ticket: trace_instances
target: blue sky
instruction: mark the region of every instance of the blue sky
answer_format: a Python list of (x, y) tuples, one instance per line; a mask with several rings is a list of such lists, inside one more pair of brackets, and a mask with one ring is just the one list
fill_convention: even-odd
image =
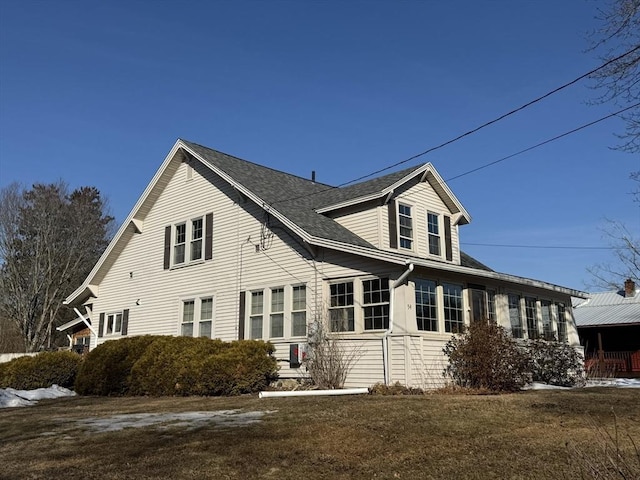
[[(399, 162), (488, 121), (600, 65), (586, 36), (600, 25), (595, 18), (600, 2), (590, 0), (488, 1), (189, 1), (0, 1), (0, 188), (16, 180), (26, 185), (63, 179), (72, 186), (95, 185), (109, 200), (113, 214), (122, 222), (178, 137), (187, 139), (269, 167), (308, 177), (314, 169), (320, 182), (338, 185)], [(472, 216), (472, 223), (461, 228), (462, 249), (494, 269), (583, 290), (591, 279), (585, 268), (610, 257), (608, 250), (496, 248), (469, 244), (608, 246), (600, 231), (607, 218), (623, 221), (637, 234), (640, 229), (639, 204), (631, 202), (629, 172), (640, 169), (639, 157), (611, 150), (623, 123), (617, 117), (548, 145), (448, 183)], [(446, 180), (618, 110), (614, 105), (588, 105), (596, 94), (584, 80), (523, 111), (458, 142), (399, 167), (403, 168), (431, 161)]]

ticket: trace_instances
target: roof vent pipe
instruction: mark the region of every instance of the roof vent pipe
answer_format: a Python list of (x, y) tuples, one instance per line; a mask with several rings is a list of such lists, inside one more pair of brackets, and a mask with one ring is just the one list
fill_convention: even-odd
[(314, 182), (315, 184), (316, 178), (316, 173), (314, 169), (311, 174), (311, 178), (312, 182)]

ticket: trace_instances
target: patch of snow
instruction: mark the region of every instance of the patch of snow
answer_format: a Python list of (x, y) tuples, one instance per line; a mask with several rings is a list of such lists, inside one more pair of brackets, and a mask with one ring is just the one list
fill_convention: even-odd
[(547, 384), (539, 382), (532, 382), (534, 383), (528, 385), (523, 388), (523, 390), (549, 390), (553, 389), (554, 390), (558, 389), (563, 390), (567, 390), (572, 388), (574, 387), (568, 387), (552, 385)]
[(244, 412), (240, 414), (238, 410), (223, 410), (219, 411), (197, 411), (178, 413), (150, 413), (114, 415), (109, 417), (99, 417), (80, 419), (75, 422), (80, 426), (87, 427), (96, 432), (103, 432), (118, 431), (127, 428), (138, 428), (154, 426), (164, 429), (171, 427), (186, 427), (191, 430), (212, 423), (219, 427), (233, 427), (246, 426), (259, 422), (264, 415), (273, 412), (265, 411)]
[(586, 387), (607, 387), (630, 388), (640, 388), (640, 378), (628, 379), (630, 378), (610, 378), (612, 379), (591, 380), (587, 382)]
[(66, 388), (54, 385), (47, 388), (41, 388), (33, 390), (18, 390), (10, 388), (4, 389), (0, 389), (0, 408), (28, 406), (35, 404), (38, 400), (58, 398), (77, 395), (74, 392)]

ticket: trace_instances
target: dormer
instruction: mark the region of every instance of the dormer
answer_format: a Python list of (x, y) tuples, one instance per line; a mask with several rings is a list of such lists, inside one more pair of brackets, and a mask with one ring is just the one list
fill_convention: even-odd
[(458, 227), (470, 222), (470, 216), (431, 164), (427, 163), (419, 167), (409, 169), (331, 192), (334, 201), (315, 210), (329, 217), (378, 248), (408, 255), (456, 264), (460, 264), (460, 255)]

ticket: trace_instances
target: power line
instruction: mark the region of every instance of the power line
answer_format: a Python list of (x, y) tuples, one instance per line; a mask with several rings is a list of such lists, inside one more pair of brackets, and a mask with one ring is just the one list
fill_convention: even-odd
[[(348, 185), (370, 177), (404, 164), (451, 144), (483, 129), (535, 104), (548, 97), (556, 93), (605, 68), (611, 64), (635, 52), (640, 49), (640, 45), (618, 56), (566, 83), (528, 102), (523, 105), (482, 124), (456, 137), (396, 163), (349, 181), (340, 184), (336, 187), (331, 187), (307, 194), (289, 198), (273, 201), (271, 205), (283, 202), (305, 198)], [(586, 125), (575, 130), (576, 131), (591, 125)], [(612, 116), (628, 110), (624, 109)], [(595, 122), (602, 121), (610, 116), (601, 119)], [(570, 134), (568, 132), (562, 136)]]
[(620, 114), (626, 111), (640, 106), (640, 102), (616, 112), (612, 113), (593, 121), (551, 138), (527, 148), (494, 161), (468, 171), (445, 180), (447, 182), (451, 181), (499, 163), (547, 144), (557, 140), (603, 121)]
[(562, 90), (593, 74), (628, 55), (629, 55), (640, 49), (640, 44), (634, 48), (590, 71), (540, 96), (529, 102), (479, 126), (439, 145), (432, 147), (405, 160), (400, 161), (379, 170), (340, 185), (339, 187), (347, 185), (369, 177), (385, 171), (403, 164), (432, 152), (457, 141), (497, 122), (522, 110)]
[(526, 245), (504, 244), (489, 244), (479, 243), (461, 242), (462, 245), (489, 247), (512, 248), (542, 249), (556, 249), (579, 250), (615, 250), (615, 247), (608, 247), (586, 246), (571, 246), (549, 245)]

